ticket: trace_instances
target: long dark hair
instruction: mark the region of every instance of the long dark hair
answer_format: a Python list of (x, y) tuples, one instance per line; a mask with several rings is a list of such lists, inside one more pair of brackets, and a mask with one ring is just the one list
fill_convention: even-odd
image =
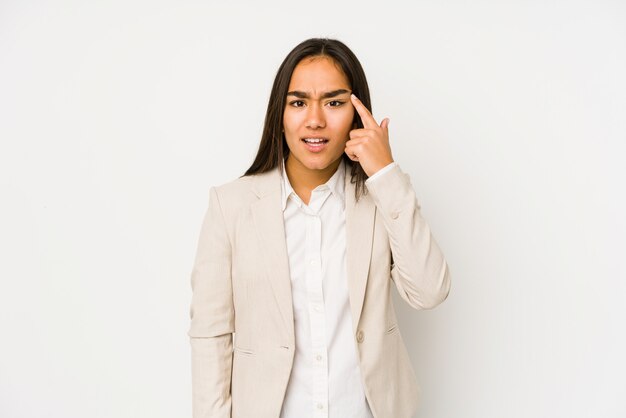
[[(286, 159), (290, 152), (283, 133), (283, 114), (287, 98), (288, 89), (292, 74), (298, 63), (304, 58), (320, 56), (330, 57), (337, 63), (346, 75), (352, 91), (371, 112), (370, 93), (365, 74), (361, 65), (354, 53), (343, 43), (338, 40), (325, 38), (311, 38), (300, 43), (288, 54), (280, 66), (275, 77), (268, 104), (262, 136), (257, 154), (250, 168), (240, 177), (267, 172), (280, 165)], [(356, 183), (355, 198), (358, 202), (361, 193), (368, 194), (364, 182), (368, 177), (359, 163), (350, 159), (344, 152), (342, 157), (347, 165), (351, 168), (351, 183)], [(363, 124), (359, 115), (354, 111), (353, 129), (363, 128)]]

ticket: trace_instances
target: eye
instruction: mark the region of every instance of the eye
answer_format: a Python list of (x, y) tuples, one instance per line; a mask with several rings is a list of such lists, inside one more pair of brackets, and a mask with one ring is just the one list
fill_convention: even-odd
[[(336, 100), (334, 100), (328, 103), (331, 104), (331, 107), (338, 107), (345, 103), (342, 101)], [(335, 103), (335, 105), (332, 105), (332, 103)]]
[(297, 100), (290, 102), (290, 106), (291, 105), (295, 107), (302, 107), (299, 105), (295, 105), (299, 103), (300, 104), (301, 104), (305, 103), (301, 100)]

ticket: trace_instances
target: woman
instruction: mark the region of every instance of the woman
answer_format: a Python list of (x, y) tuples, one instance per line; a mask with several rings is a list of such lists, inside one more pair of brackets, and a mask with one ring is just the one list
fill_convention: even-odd
[(444, 301), (450, 290), (450, 278), (446, 261), (422, 216), (409, 178), (392, 158), (388, 135), (388, 118), (378, 124), (372, 115), (367, 81), (360, 63), (348, 47), (338, 40), (313, 38), (296, 45), (281, 64), (273, 85), (259, 149), (252, 165), (241, 178), (210, 189), (208, 209), (202, 225), (192, 276), (191, 326), (188, 333), (192, 350), (193, 417), (278, 418), (328, 417), (333, 418), (411, 418), (418, 405), (419, 388), (398, 325), (390, 294), (392, 280), (404, 301), (416, 309), (431, 309)]

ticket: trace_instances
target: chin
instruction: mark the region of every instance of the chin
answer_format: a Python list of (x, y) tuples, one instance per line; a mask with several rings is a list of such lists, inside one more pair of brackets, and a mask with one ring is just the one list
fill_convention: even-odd
[(332, 162), (309, 162), (303, 165), (307, 168), (311, 170), (323, 170), (329, 167), (331, 163)]
[(292, 151), (291, 155), (299, 162), (299, 164), (309, 170), (324, 170), (341, 158), (341, 155), (331, 156), (326, 153), (318, 155), (294, 153)]

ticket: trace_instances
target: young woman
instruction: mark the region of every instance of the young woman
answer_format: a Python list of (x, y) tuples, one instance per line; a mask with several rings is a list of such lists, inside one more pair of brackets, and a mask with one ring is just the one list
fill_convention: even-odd
[(422, 215), (410, 179), (393, 160), (388, 137), (389, 118), (378, 124), (371, 113), (369, 90), (364, 72), (354, 53), (340, 41), (314, 38), (302, 42), (291, 51), (280, 66), (273, 85), (258, 153), (251, 167), (240, 178), (210, 189), (208, 208), (202, 226), (191, 279), (193, 292), (189, 334), (192, 352), (193, 418), (350, 418), (411, 418), (418, 405), (419, 389), (399, 328), (391, 296), (392, 281), (403, 300), (416, 309), (431, 309), (445, 300), (451, 287), (447, 264)]

